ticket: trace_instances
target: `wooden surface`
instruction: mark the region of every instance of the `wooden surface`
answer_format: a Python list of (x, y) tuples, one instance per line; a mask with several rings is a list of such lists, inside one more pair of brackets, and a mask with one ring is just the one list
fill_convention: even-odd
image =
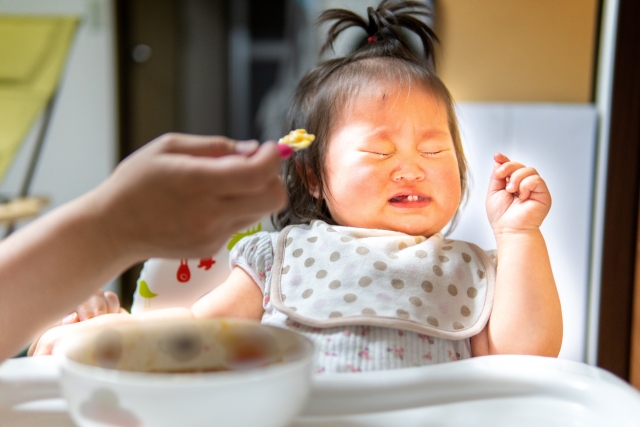
[(598, 346), (598, 365), (624, 379), (629, 380), (634, 290), (634, 281), (636, 269), (636, 254), (640, 181), (640, 25), (640, 3), (636, 0), (620, 0), (611, 114), (603, 248)]
[(13, 200), (5, 203), (0, 203), (0, 223), (5, 224), (9, 224), (19, 220), (31, 218), (37, 216), (41, 211), (49, 202), (48, 198), (38, 197), (28, 197)]
[(640, 208), (637, 224), (638, 224), (638, 231), (636, 237), (636, 249), (635, 268), (634, 289), (631, 340), (630, 369), (629, 382), (635, 387), (640, 390)]
[(503, 0), (436, 0), (436, 31), (441, 41), (441, 51), (437, 58), (439, 74), (457, 101), (557, 102), (586, 103), (592, 101), (595, 57), (599, 12), (599, 0), (547, 0), (525, 1)]

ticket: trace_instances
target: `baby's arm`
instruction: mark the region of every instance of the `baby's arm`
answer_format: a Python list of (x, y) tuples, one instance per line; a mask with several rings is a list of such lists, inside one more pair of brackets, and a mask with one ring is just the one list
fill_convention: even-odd
[(483, 332), (471, 338), (472, 354), (476, 356), (495, 354), (526, 354), (556, 357), (560, 350), (563, 332), (561, 307), (545, 243), (539, 228), (551, 205), (551, 198), (545, 183), (535, 170), (510, 160), (502, 154), (495, 154), (495, 162), (486, 202), (488, 215), (496, 240), (498, 252), (498, 261), (495, 293), (492, 313), (489, 321)]
[(263, 314), (262, 293), (260, 289), (249, 275), (237, 266), (226, 281), (204, 296), (189, 309), (183, 308), (177, 308), (158, 310), (132, 315), (127, 313), (102, 315), (82, 322), (55, 327), (44, 333), (32, 347), (30, 355), (48, 355), (52, 353), (57, 343), (66, 336), (89, 330), (117, 324), (163, 319), (228, 317), (260, 320)]
[(191, 308), (194, 317), (199, 318), (228, 317), (253, 319), (260, 320), (264, 312), (263, 305), (263, 295), (261, 290), (249, 274), (239, 267), (234, 267), (229, 278), (223, 283), (197, 301)]

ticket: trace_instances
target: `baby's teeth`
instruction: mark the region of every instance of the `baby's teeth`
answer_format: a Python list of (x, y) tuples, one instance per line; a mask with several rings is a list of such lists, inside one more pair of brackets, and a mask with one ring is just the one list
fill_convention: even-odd
[[(414, 202), (419, 200), (419, 196), (415, 195), (408, 195), (406, 196), (405, 196), (407, 201)], [(400, 200), (401, 198), (397, 199)]]

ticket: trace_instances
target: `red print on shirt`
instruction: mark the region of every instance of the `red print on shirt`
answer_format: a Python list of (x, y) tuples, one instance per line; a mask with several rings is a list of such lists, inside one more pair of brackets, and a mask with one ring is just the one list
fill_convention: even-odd
[(210, 258), (201, 258), (200, 261), (199, 266), (198, 264), (197, 268), (204, 268), (205, 271), (210, 269), (210, 268), (217, 262), (211, 258), (213, 257), (208, 257)]
[(189, 281), (191, 275), (190, 270), (188, 266), (187, 259), (181, 259), (180, 261), (180, 265), (177, 271), (177, 275), (176, 276), (178, 281), (183, 283)]

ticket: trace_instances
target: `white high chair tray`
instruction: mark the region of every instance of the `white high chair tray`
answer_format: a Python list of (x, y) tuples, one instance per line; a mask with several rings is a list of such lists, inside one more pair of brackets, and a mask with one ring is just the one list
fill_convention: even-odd
[[(636, 426), (640, 425), (640, 394), (626, 383), (603, 370), (575, 362), (526, 356), (492, 356), (432, 366), (370, 373), (329, 375), (316, 377), (308, 405), (304, 413), (289, 427), (384, 426), (422, 427), (485, 426)], [(58, 390), (58, 366), (55, 358), (41, 357), (8, 360), (0, 366), (0, 425), (9, 427), (26, 426), (69, 427), (74, 425), (66, 412), (66, 405)]]

